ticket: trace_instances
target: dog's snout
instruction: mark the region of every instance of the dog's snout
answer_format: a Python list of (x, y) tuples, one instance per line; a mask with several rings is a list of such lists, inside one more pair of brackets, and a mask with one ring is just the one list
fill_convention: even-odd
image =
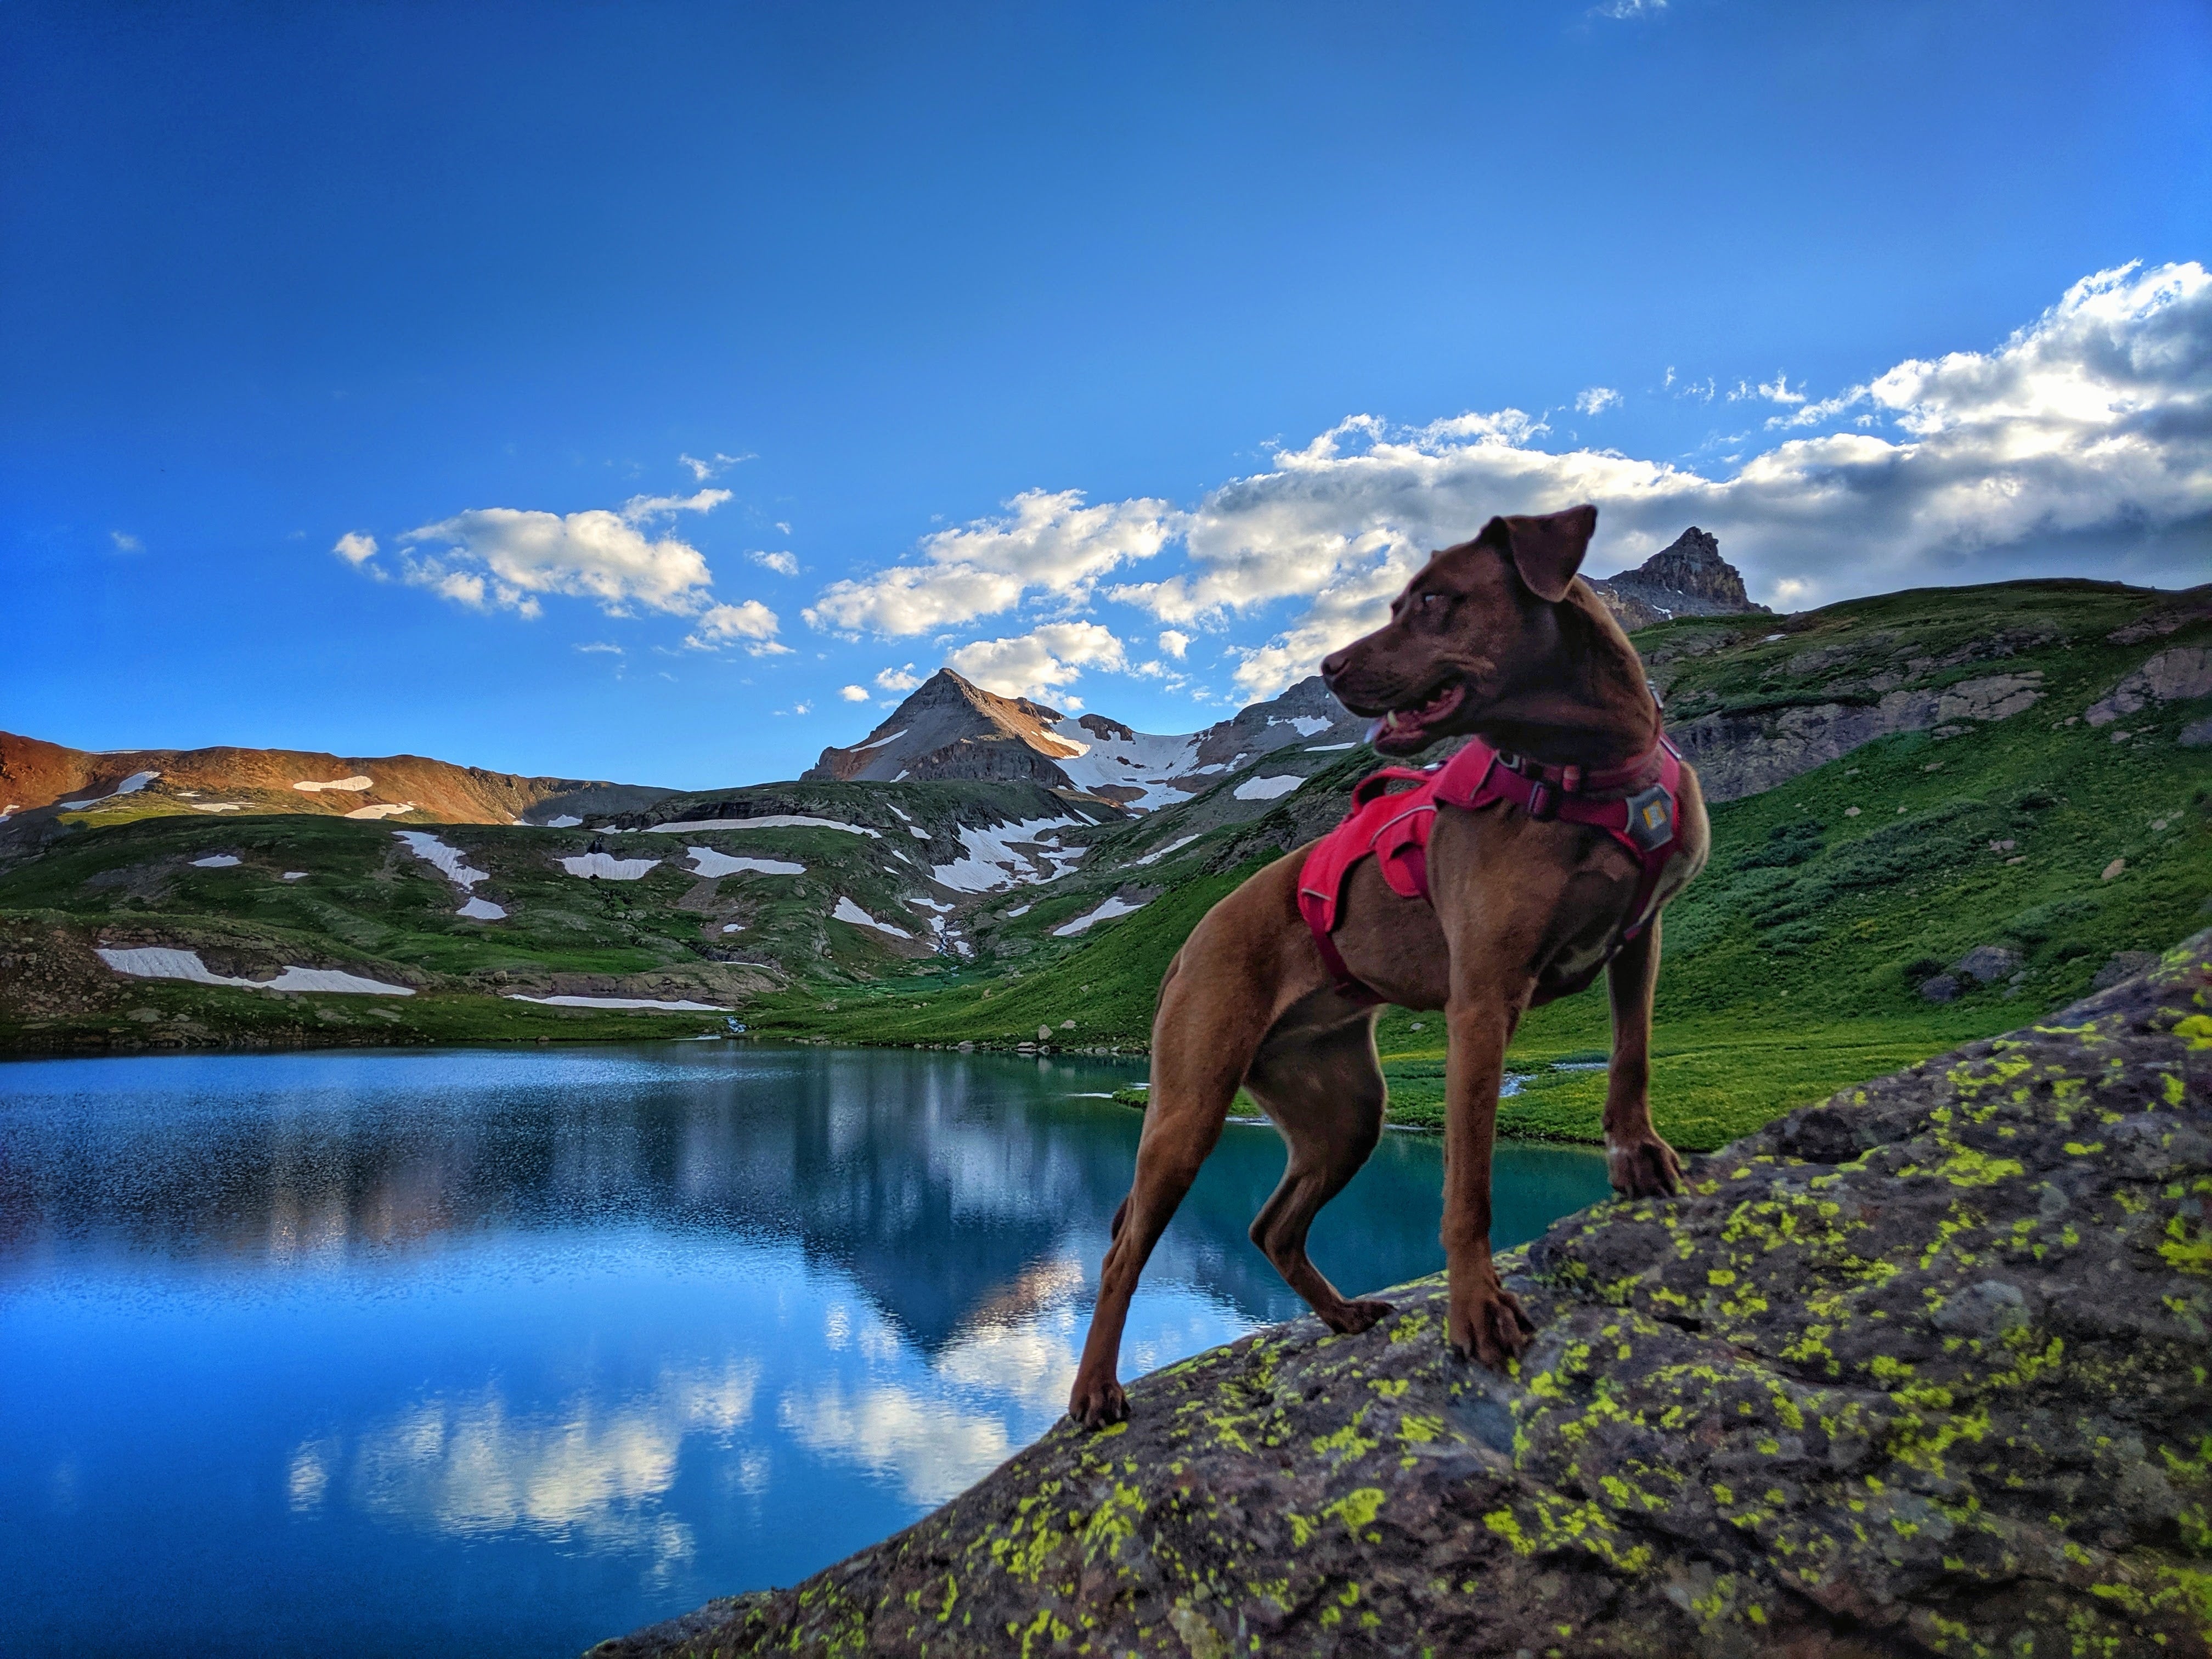
[(1350, 653), (1348, 647), (1331, 653), (1322, 660), (1319, 670), (1325, 682), (1333, 685), (1345, 670), (1349, 661)]

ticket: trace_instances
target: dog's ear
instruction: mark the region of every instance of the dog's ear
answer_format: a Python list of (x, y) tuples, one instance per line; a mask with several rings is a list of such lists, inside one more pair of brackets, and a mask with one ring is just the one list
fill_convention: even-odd
[(1522, 583), (1540, 599), (1554, 603), (1563, 599), (1584, 556), (1596, 525), (1597, 508), (1588, 503), (1546, 516), (1494, 516), (1477, 539), (1494, 544), (1509, 556)]

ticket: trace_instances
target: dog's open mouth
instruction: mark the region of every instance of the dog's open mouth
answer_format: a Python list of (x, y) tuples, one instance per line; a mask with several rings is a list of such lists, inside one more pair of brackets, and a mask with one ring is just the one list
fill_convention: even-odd
[(1463, 683), (1454, 682), (1422, 703), (1411, 708), (1393, 710), (1371, 725), (1368, 736), (1369, 744), (1378, 751), (1393, 754), (1409, 754), (1425, 747), (1431, 740), (1433, 728), (1457, 709), (1467, 692)]

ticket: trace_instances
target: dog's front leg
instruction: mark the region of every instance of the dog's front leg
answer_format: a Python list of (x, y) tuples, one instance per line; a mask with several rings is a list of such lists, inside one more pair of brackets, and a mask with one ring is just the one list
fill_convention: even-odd
[(1649, 1100), (1650, 1055), (1655, 987), (1661, 951), (1661, 916), (1654, 914), (1646, 930), (1622, 947), (1607, 966), (1613, 1041), (1603, 1121), (1610, 1183), (1626, 1198), (1662, 1196), (1679, 1190), (1680, 1167), (1676, 1153), (1655, 1130)]
[(1519, 1009), (1502, 1001), (1494, 985), (1455, 991), (1446, 1013), (1449, 1038), (1443, 1240), (1449, 1271), (1448, 1340), (1455, 1355), (1473, 1354), (1485, 1365), (1499, 1368), (1525, 1348), (1534, 1328), (1516, 1297), (1499, 1283), (1492, 1259), (1489, 1236), (1492, 1220), (1492, 1161), (1504, 1057)]

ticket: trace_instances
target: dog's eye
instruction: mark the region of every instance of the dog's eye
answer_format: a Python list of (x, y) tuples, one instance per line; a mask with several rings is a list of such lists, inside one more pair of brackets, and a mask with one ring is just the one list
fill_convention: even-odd
[(1435, 592), (1427, 592), (1420, 596), (1419, 603), (1425, 609), (1432, 607), (1443, 602), (1443, 596)]

